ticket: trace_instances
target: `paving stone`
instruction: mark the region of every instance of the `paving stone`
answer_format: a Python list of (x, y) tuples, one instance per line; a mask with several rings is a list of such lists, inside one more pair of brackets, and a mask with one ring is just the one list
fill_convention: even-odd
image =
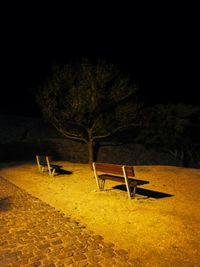
[(58, 267), (73, 266), (82, 267), (86, 266), (90, 267), (131, 266), (134, 261), (130, 259), (127, 251), (122, 249), (120, 250), (115, 249), (114, 243), (105, 243), (102, 235), (95, 235), (94, 232), (88, 230), (86, 226), (73, 219), (52, 207), (48, 204), (29, 194), (25, 190), (21, 189), (2, 177), (0, 177), (0, 233), (1, 237), (0, 242), (0, 267), (22, 267)]

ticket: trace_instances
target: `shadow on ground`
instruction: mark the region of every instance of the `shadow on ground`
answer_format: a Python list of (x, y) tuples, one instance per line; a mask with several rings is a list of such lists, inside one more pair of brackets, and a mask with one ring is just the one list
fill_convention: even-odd
[(72, 174), (73, 172), (66, 170), (62, 169), (62, 166), (61, 165), (57, 165), (51, 164), (51, 166), (54, 170), (55, 168), (55, 175), (59, 175)]
[(0, 212), (4, 212), (8, 211), (11, 207), (12, 202), (11, 201), (11, 197), (6, 197), (4, 198), (0, 198)]
[(57, 175), (61, 175), (72, 174), (73, 172), (65, 170), (61, 168), (57, 168), (59, 169), (56, 169), (56, 173)]
[[(152, 190), (141, 188), (138, 187), (136, 191), (136, 194), (144, 196), (148, 198), (157, 198), (157, 199), (161, 198), (170, 197), (174, 196), (174, 195), (162, 192)], [(121, 184), (123, 185), (119, 185), (112, 187), (115, 189), (121, 190), (123, 191), (127, 191), (126, 186), (126, 185)]]

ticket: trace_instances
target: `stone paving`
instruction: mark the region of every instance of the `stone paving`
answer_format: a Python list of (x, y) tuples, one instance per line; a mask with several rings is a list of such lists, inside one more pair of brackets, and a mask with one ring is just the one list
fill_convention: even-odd
[(103, 266), (109, 267), (114, 266), (124, 267), (129, 266), (139, 266), (137, 262), (130, 258), (126, 250), (120, 249), (116, 249), (114, 244), (105, 242), (102, 236), (96, 235), (78, 222), (72, 219), (59, 211), (11, 183), (3, 177), (0, 177), (0, 267), (42, 266), (51, 267), (75, 266), (79, 267), (88, 266), (96, 267)]

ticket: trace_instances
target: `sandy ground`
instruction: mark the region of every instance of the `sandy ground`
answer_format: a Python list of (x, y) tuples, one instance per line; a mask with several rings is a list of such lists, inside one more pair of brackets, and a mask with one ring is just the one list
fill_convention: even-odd
[(56, 162), (56, 164), (61, 165), (64, 170), (72, 172), (69, 174), (64, 174), (51, 177), (46, 173), (39, 173), (35, 162), (28, 163), (13, 163), (4, 165), (0, 165), (0, 174), (18, 186), (24, 189), (31, 194), (50, 204), (61, 211), (79, 221), (97, 234), (103, 235), (105, 241), (114, 243), (118, 249), (127, 249), (131, 256), (138, 260), (139, 266), (165, 267), (169, 266), (178, 267), (189, 267), (200, 266), (200, 205), (199, 201), (200, 191), (200, 170), (166, 166), (135, 166), (136, 179), (147, 180), (149, 184), (142, 185), (137, 191), (136, 198), (132, 200), (128, 199), (127, 192), (123, 190), (113, 188), (117, 183), (110, 181), (106, 182), (106, 191), (102, 192), (98, 192), (91, 167), (86, 164), (79, 164), (67, 162)]

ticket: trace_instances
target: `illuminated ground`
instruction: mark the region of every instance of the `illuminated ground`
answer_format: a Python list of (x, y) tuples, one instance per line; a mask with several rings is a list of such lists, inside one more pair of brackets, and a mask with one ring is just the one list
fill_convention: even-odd
[(47, 174), (42, 174), (38, 173), (36, 163), (19, 164), (1, 167), (0, 174), (28, 192), (62, 211), (67, 215), (87, 226), (88, 230), (92, 230), (96, 233), (104, 236), (105, 241), (115, 243), (118, 249), (127, 249), (131, 256), (138, 260), (141, 266), (152, 266), (156, 267), (179, 266), (200, 266), (199, 262), (200, 254), (200, 235), (199, 230), (200, 220), (199, 205), (200, 185), (200, 170), (165, 166), (135, 166), (137, 179), (147, 180), (151, 183), (142, 186), (139, 190), (135, 200), (128, 200), (126, 191), (122, 187), (117, 189), (110, 189), (116, 184), (107, 181), (106, 188), (110, 190), (103, 192), (97, 192), (94, 178), (90, 167), (85, 164), (78, 164), (66, 162), (59, 162), (63, 169), (72, 172), (72, 174), (64, 174), (52, 177)]

